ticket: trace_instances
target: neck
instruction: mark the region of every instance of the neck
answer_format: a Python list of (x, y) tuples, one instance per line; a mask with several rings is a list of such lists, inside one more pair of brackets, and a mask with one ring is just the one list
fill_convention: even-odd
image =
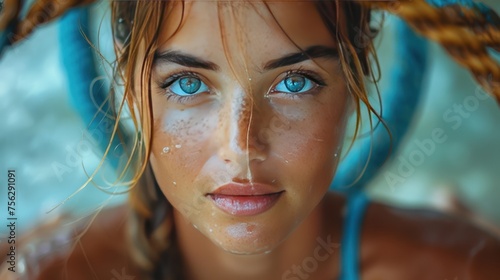
[(289, 237), (269, 253), (254, 255), (238, 255), (227, 252), (218, 247), (197, 230), (176, 211), (174, 211), (174, 218), (177, 236), (177, 240), (184, 264), (186, 279), (193, 280), (218, 279), (222, 280), (231, 279), (303, 279), (308, 276), (315, 275), (324, 275), (328, 274), (328, 278), (332, 277), (337, 273), (340, 250), (336, 245), (340, 243), (340, 224), (342, 220), (340, 213), (341, 201), (331, 195), (327, 195), (302, 223), (293, 231)]

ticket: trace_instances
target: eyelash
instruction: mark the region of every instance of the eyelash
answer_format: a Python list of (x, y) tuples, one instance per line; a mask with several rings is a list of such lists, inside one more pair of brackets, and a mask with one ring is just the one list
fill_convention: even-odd
[(194, 72), (188, 71), (180, 71), (174, 73), (167, 78), (163, 81), (159, 83), (159, 87), (164, 90), (163, 91), (163, 92), (168, 100), (172, 100), (172, 101), (180, 103), (184, 103), (194, 96), (181, 96), (171, 92), (171, 91), (167, 89), (174, 83), (180, 79), (181, 78), (187, 77), (191, 77), (196, 78), (202, 80), (198, 74)]
[[(303, 69), (304, 68), (298, 68), (294, 69), (287, 70), (285, 76), (281, 79), (278, 81), (280, 82), (294, 75), (301, 75), (315, 83), (315, 86), (310, 90), (306, 92), (298, 94), (285, 94), (291, 98), (300, 98), (304, 96), (305, 95), (314, 94), (319, 91), (317, 90), (320, 88), (327, 86), (327, 85), (323, 78), (316, 73), (312, 71)], [(276, 90), (277, 83), (268, 91), (268, 95), (271, 94), (279, 93), (280, 92)]]
[[(168, 89), (170, 86), (181, 78), (190, 77), (196, 78), (202, 80), (198, 74), (194, 72), (188, 71), (179, 71), (171, 75), (163, 81), (159, 82), (159, 86), (163, 91), (167, 99), (175, 102), (184, 103), (197, 95), (189, 96), (181, 96), (171, 92)], [(306, 94), (312, 94), (316, 93), (318, 88), (321, 88), (327, 86), (324, 79), (314, 72), (300, 68), (288, 70), (283, 78), (279, 80), (280, 82), (289, 77), (296, 75), (301, 75), (310, 80), (316, 84), (313, 89), (303, 93), (299, 94), (285, 94), (291, 98), (299, 98)], [(275, 89), (278, 84), (274, 84), (267, 94), (274, 94), (280, 92)]]
[(327, 85), (323, 78), (322, 79), (319, 75), (312, 71), (303, 69), (302, 68), (298, 68), (296, 69), (292, 69), (286, 72), (286, 74), (285, 78), (286, 78), (292, 75), (297, 74), (302, 75), (311, 80), (320, 86), (325, 86)]

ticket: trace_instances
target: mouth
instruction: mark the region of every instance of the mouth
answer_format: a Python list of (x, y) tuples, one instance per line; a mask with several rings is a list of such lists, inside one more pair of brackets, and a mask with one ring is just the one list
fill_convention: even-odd
[(261, 214), (272, 208), (277, 202), (284, 192), (283, 190), (276, 190), (276, 188), (268, 185), (258, 183), (244, 184), (231, 183), (222, 186), (213, 192), (207, 194), (218, 208), (231, 215), (238, 216), (249, 216)]

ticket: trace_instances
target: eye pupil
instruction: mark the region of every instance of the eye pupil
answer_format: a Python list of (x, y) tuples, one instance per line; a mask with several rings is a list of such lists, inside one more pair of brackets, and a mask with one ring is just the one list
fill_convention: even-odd
[(179, 80), (179, 84), (181, 89), (186, 93), (189, 94), (193, 94), (197, 92), (200, 88), (201, 86), (201, 82), (198, 78), (192, 77), (184, 77)]
[(294, 76), (288, 77), (285, 79), (285, 85), (287, 89), (291, 92), (297, 92), (301, 91), (304, 87), (306, 83), (305, 78), (297, 75), (298, 76)]

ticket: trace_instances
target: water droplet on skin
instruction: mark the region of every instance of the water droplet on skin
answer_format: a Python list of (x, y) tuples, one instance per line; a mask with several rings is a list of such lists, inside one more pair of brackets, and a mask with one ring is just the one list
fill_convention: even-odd
[(212, 227), (211, 229), (210, 227), (209, 232), (211, 232), (212, 234), (213, 230)]
[(276, 179), (274, 179), (273, 178), (272, 183), (275, 183), (276, 181)]
[(175, 147), (176, 148), (178, 149), (182, 147), (180, 144), (176, 144)]
[(164, 147), (161, 153), (162, 155), (166, 154), (170, 152), (170, 148), (168, 147)]
[(240, 223), (238, 224), (232, 225), (226, 228), (226, 233), (230, 235), (233, 238), (243, 238), (252, 234), (255, 228), (255, 225), (246, 223)]
[(177, 184), (174, 180), (173, 185), (177, 185)]
[(246, 227), (247, 233), (253, 233), (254, 229), (255, 229), (255, 225), (251, 224)]
[(336, 153), (335, 152), (334, 157), (337, 157), (339, 155)]

